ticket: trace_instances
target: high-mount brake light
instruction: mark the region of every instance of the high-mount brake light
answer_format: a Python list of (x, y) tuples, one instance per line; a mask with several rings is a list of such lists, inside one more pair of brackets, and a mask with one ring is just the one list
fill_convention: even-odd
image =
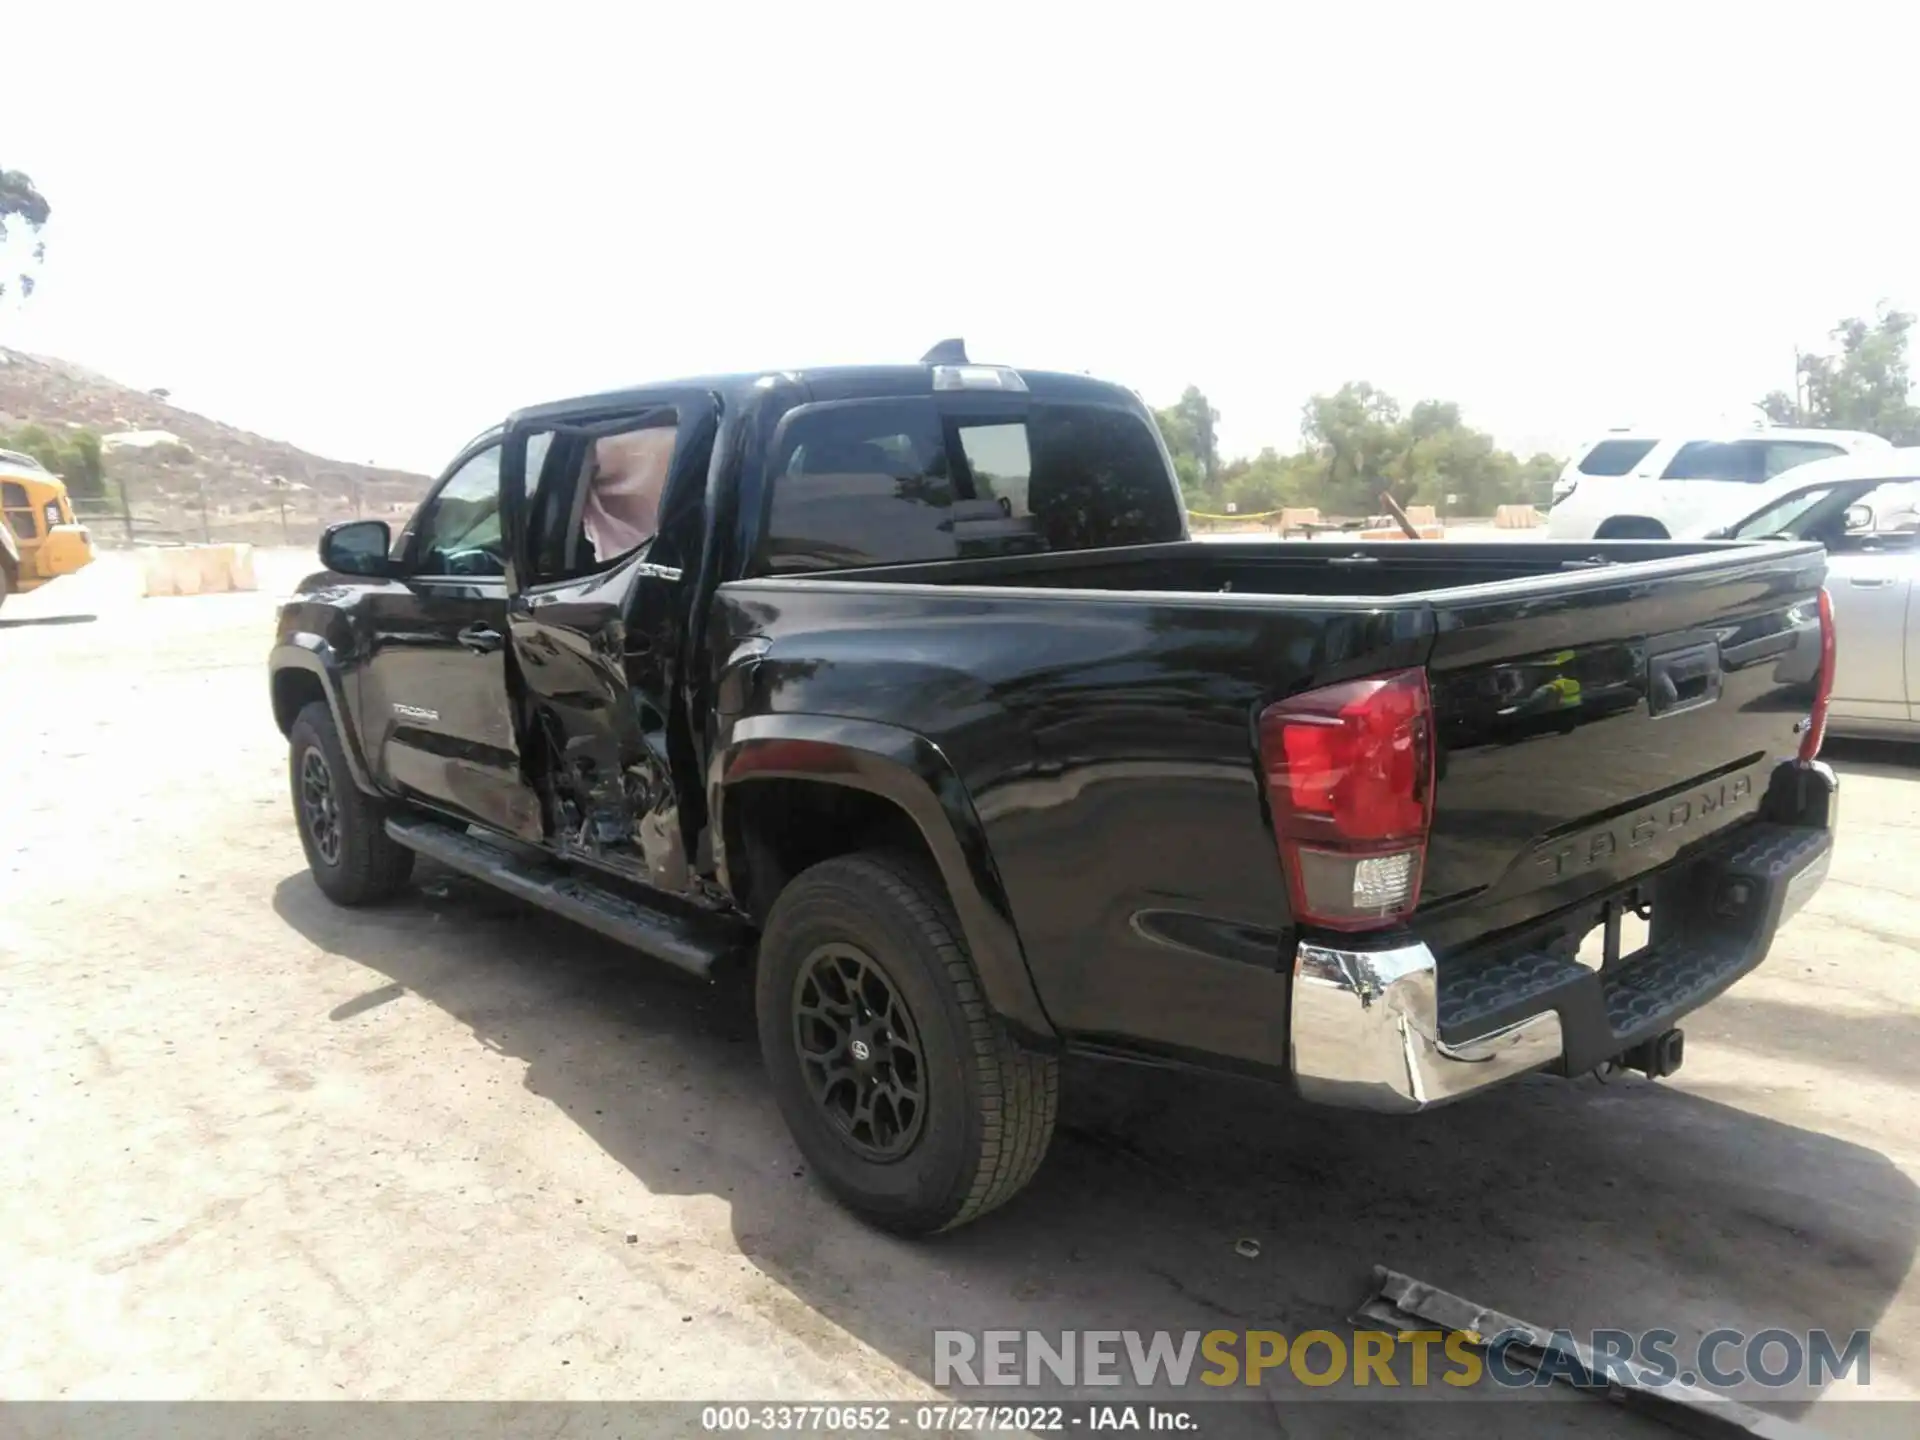
[(933, 366), (932, 373), (934, 391), (970, 390), (981, 391), (1026, 392), (1028, 387), (1017, 371), (1007, 367), (971, 364), (942, 364)]
[(1433, 807), (1434, 745), (1431, 699), (1425, 671), (1411, 669), (1320, 688), (1265, 707), (1258, 720), (1260, 754), (1281, 862), (1299, 923), (1346, 931), (1386, 927), (1413, 913), (1418, 901)]

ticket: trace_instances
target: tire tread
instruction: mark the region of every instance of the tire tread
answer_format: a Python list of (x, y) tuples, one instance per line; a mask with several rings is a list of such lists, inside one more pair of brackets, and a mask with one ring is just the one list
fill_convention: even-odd
[(905, 913), (935, 956), (958, 1000), (981, 1091), (982, 1144), (978, 1163), (960, 1207), (938, 1230), (962, 1226), (1007, 1202), (1030, 1182), (1047, 1152), (1057, 1117), (1059, 1082), (1057, 1057), (1023, 1048), (989, 1005), (944, 888), (916, 859), (890, 851), (869, 851), (830, 861), (851, 878), (858, 874), (884, 893)]
[[(320, 699), (303, 706), (289, 731), (289, 767), (296, 821), (316, 884), (334, 902), (348, 907), (375, 903), (391, 897), (406, 885), (414, 869), (415, 853), (392, 839), (384, 830), (386, 807), (354, 785), (330, 706)], [(299, 766), (308, 737), (319, 747), (327, 761), (341, 815), (343, 838), (341, 861), (337, 867), (324, 867), (312, 850), (299, 809)]]

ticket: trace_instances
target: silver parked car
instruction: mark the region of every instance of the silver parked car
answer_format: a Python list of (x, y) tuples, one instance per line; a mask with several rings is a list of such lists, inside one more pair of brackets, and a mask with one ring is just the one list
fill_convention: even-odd
[(1720, 538), (1749, 539), (1779, 536), (1822, 541), (1829, 552), (1828, 590), (1836, 623), (1836, 667), (1828, 721), (1828, 733), (1920, 740), (1920, 561), (1920, 446), (1866, 451), (1797, 467), (1769, 483), (1761, 504), (1742, 519), (1709, 533)]

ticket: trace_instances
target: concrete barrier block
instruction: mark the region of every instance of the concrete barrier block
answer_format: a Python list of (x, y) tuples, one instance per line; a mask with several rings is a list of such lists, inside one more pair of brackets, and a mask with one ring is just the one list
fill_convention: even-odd
[(143, 590), (143, 594), (150, 597), (175, 595), (179, 593), (175, 580), (175, 567), (168, 558), (175, 552), (157, 547), (143, 547), (139, 553)]
[(230, 546), (229, 589), (236, 591), (254, 591), (259, 588), (254, 563), (254, 547), (250, 544), (239, 543)]
[(149, 597), (218, 593), (258, 589), (252, 545), (240, 544), (142, 548), (139, 554), (144, 594)]
[(212, 545), (199, 548), (192, 552), (194, 565), (200, 581), (200, 593), (223, 593), (229, 589), (230, 557), (230, 547), (222, 545)]
[(1538, 527), (1542, 519), (1540, 513), (1531, 505), (1502, 505), (1497, 508), (1495, 518), (1495, 527), (1501, 529), (1529, 529)]

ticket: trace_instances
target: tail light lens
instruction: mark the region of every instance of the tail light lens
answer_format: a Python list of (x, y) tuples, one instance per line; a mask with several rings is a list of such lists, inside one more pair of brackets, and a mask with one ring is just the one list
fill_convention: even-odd
[(1830, 594), (1823, 586), (1818, 596), (1818, 613), (1821, 633), (1819, 663), (1814, 696), (1799, 750), (1799, 760), (1809, 763), (1818, 756), (1823, 743), (1835, 675), (1836, 653), (1836, 634)]
[(1434, 749), (1429, 688), (1424, 670), (1412, 669), (1318, 689), (1266, 707), (1258, 719), (1260, 754), (1282, 867), (1287, 879), (1297, 921), (1339, 930), (1377, 929), (1410, 914), (1417, 905), (1432, 811)]

